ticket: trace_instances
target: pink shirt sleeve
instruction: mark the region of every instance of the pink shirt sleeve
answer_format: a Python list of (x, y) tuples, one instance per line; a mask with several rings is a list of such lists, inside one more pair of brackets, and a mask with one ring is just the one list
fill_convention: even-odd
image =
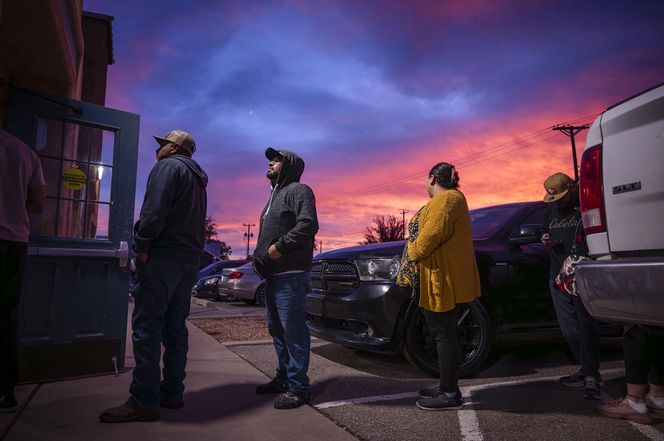
[(36, 154), (32, 154), (34, 167), (33, 168), (33, 173), (27, 186), (44, 186), (45, 182), (42, 171), (41, 162)]

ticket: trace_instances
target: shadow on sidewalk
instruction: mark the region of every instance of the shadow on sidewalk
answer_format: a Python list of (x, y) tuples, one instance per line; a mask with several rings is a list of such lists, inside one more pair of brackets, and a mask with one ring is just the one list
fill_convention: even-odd
[(193, 422), (204, 423), (233, 417), (251, 411), (276, 397), (269, 396), (260, 396), (255, 394), (256, 383), (236, 383), (234, 384), (226, 384), (199, 390), (185, 391), (184, 399), (185, 407), (179, 410), (162, 409), (162, 421), (169, 422)]

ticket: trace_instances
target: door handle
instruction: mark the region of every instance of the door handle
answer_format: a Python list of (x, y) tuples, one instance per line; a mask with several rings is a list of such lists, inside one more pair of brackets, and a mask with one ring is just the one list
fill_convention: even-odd
[(118, 263), (120, 268), (125, 268), (128, 266), (129, 256), (129, 247), (127, 241), (121, 241), (118, 249), (91, 249), (69, 248), (34, 247), (28, 247), (28, 255), (35, 256), (79, 257), (96, 257), (117, 258), (119, 262)]
[(129, 259), (129, 247), (127, 241), (121, 241), (120, 246), (118, 250), (116, 250), (116, 256), (119, 261), (119, 268), (127, 268)]

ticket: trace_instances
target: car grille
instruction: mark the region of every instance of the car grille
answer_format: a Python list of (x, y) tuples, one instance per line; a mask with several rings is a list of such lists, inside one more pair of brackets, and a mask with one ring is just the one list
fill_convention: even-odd
[(314, 261), (311, 270), (311, 281), (312, 289), (323, 291), (333, 294), (337, 294), (342, 295), (351, 293), (356, 287), (358, 283), (358, 278), (355, 266), (351, 261)]

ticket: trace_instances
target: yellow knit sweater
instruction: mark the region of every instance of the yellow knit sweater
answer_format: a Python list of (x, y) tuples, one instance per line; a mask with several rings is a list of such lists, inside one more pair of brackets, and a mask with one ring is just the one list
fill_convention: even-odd
[(420, 279), (420, 293), (419, 306), (424, 309), (436, 312), (444, 312), (453, 309), (456, 304), (470, 302), (480, 296), (480, 281), (473, 246), (470, 215), (464, 195), (459, 190), (450, 190), (433, 196), (422, 210), (419, 217), (419, 232), (416, 240), (408, 244), (408, 253), (411, 259), (419, 263)]

